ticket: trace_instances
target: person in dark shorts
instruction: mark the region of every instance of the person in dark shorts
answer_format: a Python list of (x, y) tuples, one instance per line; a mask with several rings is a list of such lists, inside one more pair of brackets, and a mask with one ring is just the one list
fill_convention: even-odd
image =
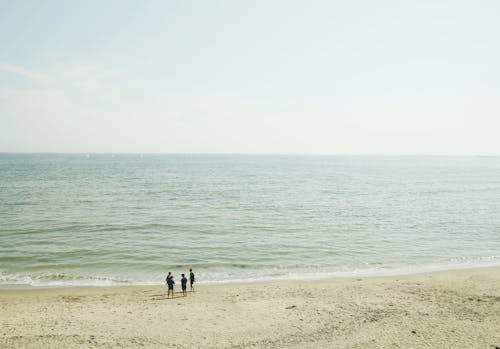
[(168, 272), (168, 274), (165, 280), (166, 282), (167, 287), (168, 285), (168, 280), (171, 276), (171, 272)]
[(166, 283), (168, 288), (167, 299), (171, 293), (173, 299), (174, 294), (174, 288), (175, 282), (173, 279), (173, 274), (172, 276), (170, 272), (169, 273), (166, 279)]
[(187, 284), (187, 277), (186, 279), (185, 274), (181, 274), (182, 276), (181, 283), (183, 296), (187, 296), (187, 290), (186, 292)]
[(193, 272), (192, 273), (192, 269), (188, 270), (190, 271), (190, 289), (193, 293), (194, 290), (194, 286), (193, 286), (195, 282), (195, 276)]

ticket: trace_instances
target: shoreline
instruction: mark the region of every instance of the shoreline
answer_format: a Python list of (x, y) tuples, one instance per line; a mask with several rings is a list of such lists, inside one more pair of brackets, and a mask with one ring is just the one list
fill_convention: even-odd
[(447, 347), (492, 348), (500, 345), (500, 266), (406, 275), (340, 278), (298, 282), (293, 280), (232, 284), (195, 286), (195, 292), (185, 297), (180, 297), (180, 287), (176, 286), (174, 299), (166, 299), (165, 285), (141, 286), (75, 287), (11, 290), (0, 290), (0, 310), (1, 346), (7, 348), (42, 348), (61, 347), (84, 348), (144, 347), (189, 348), (347, 348), (351, 347), (370, 348), (426, 348)]
[[(461, 264), (452, 265), (411, 267), (399, 268), (371, 273), (364, 270), (358, 273), (352, 272), (341, 272), (329, 274), (322, 276), (301, 275), (297, 277), (287, 278), (269, 278), (241, 280), (213, 281), (203, 281), (196, 285), (203, 286), (216, 286), (264, 283), (307, 281), (307, 282), (330, 281), (343, 279), (397, 277), (458, 271), (476, 270), (494, 268), (500, 268), (500, 262), (493, 263), (477, 264), (468, 266)], [(53, 285), (8, 284), (0, 285), (0, 292), (12, 290), (31, 290), (81, 288), (98, 288), (121, 287), (153, 287), (165, 284), (160, 282), (156, 283), (151, 282), (145, 283), (125, 283), (85, 285), (86, 284), (79, 285), (71, 284), (63, 285), (59, 284)]]
[[(318, 278), (292, 279), (277, 279), (263, 280), (216, 282), (212, 283), (195, 283), (196, 287), (206, 288), (231, 286), (241, 287), (252, 284), (259, 285), (286, 283), (295, 283), (299, 281), (307, 283), (323, 282), (352, 281), (360, 279), (366, 280), (375, 279), (386, 279), (401, 278), (439, 274), (460, 273), (460, 274), (472, 271), (485, 272), (497, 270), (500, 275), (500, 265), (492, 265), (487, 266), (464, 268), (456, 268), (440, 270), (424, 271), (405, 274), (372, 275), (342, 276)], [(150, 284), (108, 285), (73, 285), (63, 286), (59, 285), (51, 286), (41, 286), (23, 285), (19, 288), (4, 288), (0, 287), (0, 294), (5, 291), (20, 291), (53, 290), (82, 289), (98, 289), (103, 288), (107, 289), (120, 288), (143, 288), (166, 287), (164, 283)], [(180, 288), (180, 284), (176, 282), (175, 288)]]

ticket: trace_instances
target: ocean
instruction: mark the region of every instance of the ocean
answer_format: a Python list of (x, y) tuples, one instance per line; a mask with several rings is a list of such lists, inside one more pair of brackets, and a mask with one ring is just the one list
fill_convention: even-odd
[(0, 287), (162, 284), (169, 270), (177, 277), (192, 267), (199, 283), (249, 282), (284, 279), (301, 281), (349, 276), (389, 275), (493, 265), (500, 265), (500, 157), (388, 156), (196, 155), (130, 154), (4, 154), (0, 155)]

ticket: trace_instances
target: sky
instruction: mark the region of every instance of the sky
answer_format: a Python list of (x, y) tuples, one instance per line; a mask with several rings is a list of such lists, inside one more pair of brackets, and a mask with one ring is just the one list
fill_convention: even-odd
[(0, 1), (0, 152), (56, 152), (330, 154), (500, 155), (500, 1), (395, 0), (365, 1), (283, 1), (276, 0), (228, 1), (133, 1), (119, 0), (53, 1)]

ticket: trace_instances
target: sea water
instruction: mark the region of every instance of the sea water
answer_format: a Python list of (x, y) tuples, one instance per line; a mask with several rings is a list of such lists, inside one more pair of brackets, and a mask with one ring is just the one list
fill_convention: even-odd
[(287, 279), (305, 280), (329, 277), (393, 274), (500, 264), (500, 157), (344, 156), (175, 155), (136, 154), (0, 154), (0, 287), (39, 286), (161, 284), (169, 270), (177, 276), (192, 267), (200, 283), (248, 282), (262, 280)]

